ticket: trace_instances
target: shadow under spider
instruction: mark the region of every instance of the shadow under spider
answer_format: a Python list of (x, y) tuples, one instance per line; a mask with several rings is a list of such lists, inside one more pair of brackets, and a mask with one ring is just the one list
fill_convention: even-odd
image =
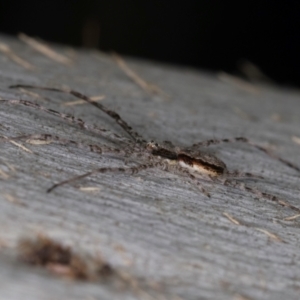
[(241, 179), (263, 179), (263, 177), (248, 173), (244, 173), (237, 171), (230, 172), (223, 161), (211, 154), (204, 153), (201, 148), (223, 143), (241, 142), (250, 145), (258, 150), (279, 161), (285, 165), (300, 173), (300, 168), (294, 164), (276, 155), (267, 149), (250, 141), (246, 138), (242, 137), (237, 137), (229, 139), (212, 139), (194, 144), (190, 147), (182, 148), (177, 147), (168, 141), (159, 144), (153, 141), (147, 141), (123, 120), (120, 115), (101, 104), (78, 92), (70, 89), (62, 89), (28, 85), (14, 85), (9, 88), (30, 88), (60, 92), (70, 94), (89, 103), (104, 112), (119, 124), (130, 137), (121, 136), (105, 129), (90, 125), (82, 120), (71, 115), (58, 112), (54, 110), (48, 109), (35, 103), (25, 100), (0, 100), (2, 102), (17, 105), (22, 105), (34, 108), (59, 117), (66, 121), (77, 125), (84, 129), (101, 135), (114, 141), (122, 143), (126, 146), (121, 149), (111, 147), (94, 145), (86, 145), (71, 140), (63, 139), (57, 136), (46, 134), (42, 134), (27, 136), (20, 136), (12, 139), (33, 138), (47, 141), (49, 140), (64, 144), (72, 144), (78, 147), (87, 147), (90, 151), (98, 153), (123, 153), (125, 158), (135, 155), (140, 156), (146, 156), (148, 162), (131, 167), (124, 167), (114, 168), (106, 167), (98, 168), (84, 174), (70, 178), (52, 185), (47, 191), (49, 193), (58, 187), (75, 181), (97, 173), (105, 173), (109, 172), (118, 173), (133, 174), (146, 169), (158, 167), (171, 172), (179, 172), (186, 175), (188, 180), (196, 185), (206, 196), (210, 197), (210, 195), (202, 185), (203, 182), (216, 182), (248, 192), (294, 210), (300, 213), (300, 208), (290, 204), (276, 196), (245, 185), (237, 180)]

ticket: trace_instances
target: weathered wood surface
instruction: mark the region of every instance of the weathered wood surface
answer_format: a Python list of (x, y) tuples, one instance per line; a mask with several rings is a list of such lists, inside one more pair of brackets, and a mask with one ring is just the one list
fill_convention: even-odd
[[(299, 299), (300, 291), (300, 218), (284, 220), (298, 212), (239, 190), (214, 183), (206, 185), (212, 195), (211, 199), (207, 198), (181, 176), (154, 169), (144, 171), (134, 176), (110, 174), (100, 174), (76, 183), (61, 187), (47, 195), (45, 191), (53, 183), (100, 166), (123, 166), (122, 157), (100, 155), (65, 145), (52, 144), (36, 146), (20, 142), (34, 153), (29, 153), (8, 142), (2, 142), (0, 148), (1, 191), (0, 198), (0, 299), (138, 299)], [(109, 56), (98, 53), (63, 47), (54, 47), (58, 52), (71, 57), (74, 65), (68, 66), (53, 61), (18, 40), (1, 36), (0, 40), (8, 45), (18, 55), (35, 66), (35, 70), (28, 70), (13, 61), (4, 53), (0, 53), (0, 98), (5, 99), (27, 99), (53, 109), (74, 114), (87, 121), (123, 134), (122, 130), (104, 114), (85, 104), (66, 107), (63, 102), (74, 100), (71, 96), (51, 92), (33, 91), (48, 99), (38, 98), (7, 87), (13, 84), (36, 84), (53, 87), (68, 86), (91, 96), (102, 94), (106, 96), (102, 103), (119, 112), (136, 130), (148, 139), (170, 140), (175, 144), (183, 146), (214, 137), (219, 138), (243, 136), (272, 149), (278, 154), (300, 166), (299, 146), (292, 137), (300, 137), (300, 108), (299, 91), (259, 86), (245, 86), (224, 80), (215, 74), (206, 74), (192, 70), (127, 59), (128, 64), (143, 78), (156, 85), (170, 95), (170, 99), (148, 94), (131, 81)], [(90, 283), (64, 280), (38, 268), (26, 265), (18, 260), (16, 245), (22, 237), (33, 237), (38, 233), (45, 234), (83, 253), (100, 253), (115, 268), (131, 275), (141, 286), (142, 293), (137, 293), (130, 288), (120, 289), (106, 282)], [(298, 173), (248, 146), (237, 143), (210, 148), (226, 162), (229, 168), (263, 175), (266, 179), (248, 184), (281, 197), (291, 204), (300, 207)], [(26, 107), (5, 105), (0, 103), (0, 135), (10, 137), (22, 134), (49, 133), (82, 142), (104, 144), (109, 142), (103, 139), (42, 112)], [(89, 192), (80, 190), (79, 187), (98, 187), (99, 191)], [(240, 224), (230, 220), (229, 215)]]

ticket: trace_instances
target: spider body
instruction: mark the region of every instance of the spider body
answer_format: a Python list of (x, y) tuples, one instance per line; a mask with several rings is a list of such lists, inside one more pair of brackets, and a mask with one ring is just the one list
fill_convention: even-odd
[[(46, 191), (50, 192), (58, 187), (97, 173), (104, 173), (111, 172), (127, 174), (133, 174), (146, 169), (160, 167), (167, 171), (174, 171), (179, 172), (184, 175), (186, 179), (196, 184), (205, 195), (210, 196), (206, 189), (202, 187), (202, 182), (217, 181), (219, 183), (251, 193), (258, 197), (263, 198), (294, 210), (300, 212), (299, 208), (290, 204), (276, 196), (260, 191), (259, 189), (247, 186), (243, 183), (239, 183), (238, 180), (263, 178), (259, 176), (248, 173), (244, 173), (237, 171), (228, 171), (226, 164), (220, 159), (213, 155), (205, 153), (201, 148), (222, 143), (242, 142), (251, 146), (273, 158), (300, 173), (300, 168), (294, 164), (272, 153), (268, 149), (249, 141), (247, 138), (239, 137), (228, 139), (212, 139), (194, 144), (190, 147), (180, 149), (168, 141), (163, 142), (162, 145), (152, 141), (147, 143), (145, 139), (135, 131), (115, 112), (107, 108), (102, 104), (93, 101), (88, 97), (78, 92), (71, 90), (25, 85), (15, 85), (10, 88), (32, 88), (60, 92), (70, 94), (85, 101), (99, 109), (111, 117), (129, 135), (130, 139), (124, 136), (120, 136), (105, 129), (89, 125), (81, 119), (78, 119), (71, 115), (60, 113), (54, 110), (48, 109), (30, 101), (22, 100), (6, 100), (0, 99), (0, 102), (5, 102), (9, 104), (27, 106), (59, 117), (70, 123), (78, 125), (82, 129), (96, 133), (123, 144), (121, 148), (113, 148), (105, 146), (91, 145), (84, 145), (76, 141), (63, 139), (57, 136), (46, 134), (33, 135), (37, 139), (48, 140), (52, 140), (62, 144), (71, 144), (78, 147), (85, 146), (89, 150), (101, 154), (105, 152), (122, 153), (123, 147), (127, 149), (123, 151), (126, 161), (128, 155), (133, 157), (135, 153), (139, 157), (146, 159), (146, 162), (139, 163), (134, 166), (124, 167), (102, 167), (78, 176), (73, 177), (55, 184)], [(28, 136), (15, 137), (15, 139), (28, 138)], [(166, 162), (171, 167), (166, 167)], [(200, 177), (194, 175), (199, 173)], [(206, 179), (203, 179), (203, 174)]]
[[(176, 148), (172, 150), (167, 149), (152, 141), (147, 144), (147, 148), (151, 151), (152, 155), (159, 156), (168, 160), (173, 160), (178, 162), (181, 167), (186, 168), (191, 171), (192, 171), (211, 176), (216, 176), (225, 174), (227, 172), (227, 168), (224, 162), (215, 156), (210, 154), (205, 154), (198, 151), (197, 153), (191, 154), (177, 150)], [(169, 142), (164, 142), (171, 146), (173, 145)]]

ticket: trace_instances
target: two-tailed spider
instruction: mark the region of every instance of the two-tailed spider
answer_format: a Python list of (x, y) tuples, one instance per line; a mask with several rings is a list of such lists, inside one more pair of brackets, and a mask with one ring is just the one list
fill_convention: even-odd
[[(153, 141), (147, 141), (127, 124), (117, 113), (107, 108), (103, 104), (94, 101), (90, 98), (80, 93), (73, 90), (52, 88), (27, 85), (15, 85), (10, 88), (32, 88), (60, 92), (70, 94), (85, 101), (99, 109), (108, 115), (117, 122), (130, 137), (117, 135), (106, 129), (101, 128), (88, 124), (82, 120), (71, 115), (58, 112), (44, 107), (32, 102), (24, 100), (0, 100), (2, 102), (15, 105), (22, 105), (34, 108), (56, 116), (76, 125), (88, 131), (95, 132), (115, 142), (120, 143), (121, 147), (117, 148), (94, 145), (84, 145), (91, 151), (99, 153), (124, 153), (124, 157), (127, 162), (129, 157), (136, 157), (131, 161), (135, 166), (118, 167), (104, 167), (95, 169), (89, 172), (57, 183), (51, 186), (46, 192), (50, 192), (58, 187), (86, 177), (96, 173), (116, 172), (133, 174), (145, 169), (152, 168), (161, 168), (164, 170), (183, 174), (187, 180), (192, 182), (197, 185), (206, 196), (210, 197), (210, 195), (202, 185), (203, 182), (217, 182), (246, 191), (294, 210), (300, 213), (300, 209), (290, 204), (276, 196), (263, 192), (255, 188), (249, 187), (239, 181), (242, 179), (249, 179), (262, 178), (261, 176), (257, 176), (250, 173), (242, 173), (238, 171), (230, 172), (223, 161), (213, 155), (203, 152), (201, 148), (222, 143), (240, 142), (246, 143), (272, 157), (278, 160), (287, 166), (299, 172), (300, 168), (288, 161), (272, 153), (267, 149), (251, 142), (247, 139), (243, 137), (239, 137), (230, 139), (213, 139), (197, 143), (189, 147), (181, 149), (168, 141), (159, 144)], [(82, 148), (82, 143), (64, 139), (57, 136), (46, 134), (37, 134), (29, 137), (41, 140), (54, 141), (65, 144), (69, 143)], [(12, 138), (15, 139), (28, 138), (29, 135)], [(143, 163), (136, 162), (143, 158)]]

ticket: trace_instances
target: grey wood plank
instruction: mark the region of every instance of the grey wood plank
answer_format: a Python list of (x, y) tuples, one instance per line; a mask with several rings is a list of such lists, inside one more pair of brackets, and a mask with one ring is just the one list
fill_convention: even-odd
[[(124, 166), (123, 155), (101, 155), (66, 145), (52, 144), (36, 146), (20, 142), (34, 153), (28, 153), (12, 144), (1, 141), (0, 158), (1, 179), (0, 184), (0, 242), (0, 283), (0, 299), (55, 299), (69, 298), (76, 299), (231, 299), (299, 299), (300, 279), (299, 238), (299, 218), (285, 220), (297, 212), (236, 188), (231, 188), (214, 182), (204, 184), (212, 196), (208, 198), (186, 180), (184, 176), (152, 168), (133, 176), (112, 174), (100, 174), (60, 188), (49, 194), (45, 191), (55, 182), (103, 166)], [(65, 102), (75, 100), (72, 96), (46, 91), (33, 91), (48, 99), (34, 97), (21, 91), (9, 89), (12, 84), (36, 84), (53, 87), (68, 86), (88, 95), (106, 95), (103, 104), (117, 111), (135, 129), (147, 139), (168, 140), (182, 147), (205, 139), (244, 136), (257, 143), (272, 148), (274, 152), (300, 166), (299, 145), (291, 138), (300, 136), (300, 110), (299, 91), (271, 86), (244, 86), (217, 74), (210, 74), (189, 69), (126, 58), (127, 63), (143, 78), (156, 85), (170, 95), (170, 99), (148, 94), (131, 81), (108, 55), (86, 50), (72, 49), (62, 46), (50, 46), (73, 59), (73, 66), (60, 65), (19, 41), (2, 35), (0, 41), (9, 45), (12, 51), (37, 68), (28, 70), (14, 62), (6, 54), (0, 53), (0, 98), (5, 99), (26, 99), (56, 110), (73, 114), (93, 124), (124, 134), (116, 124), (106, 116), (88, 105), (64, 106)], [(138, 295), (131, 288), (119, 289), (107, 283), (68, 282), (47, 272), (20, 262), (17, 256), (17, 242), (24, 237), (32, 238), (40, 232), (85, 254), (100, 253), (116, 269), (130, 274), (140, 285), (144, 293)], [(299, 173), (247, 145), (236, 143), (211, 147), (211, 151), (224, 160), (230, 169), (262, 175), (266, 180), (251, 181), (247, 184), (283, 198), (287, 202), (300, 208), (299, 191)], [(5, 105), (0, 103), (0, 134), (11, 137), (23, 134), (49, 133), (80, 142), (110, 145), (109, 141), (45, 113), (26, 107)], [(82, 191), (79, 187), (97, 187), (97, 192)], [(230, 217), (240, 223), (235, 224)]]

